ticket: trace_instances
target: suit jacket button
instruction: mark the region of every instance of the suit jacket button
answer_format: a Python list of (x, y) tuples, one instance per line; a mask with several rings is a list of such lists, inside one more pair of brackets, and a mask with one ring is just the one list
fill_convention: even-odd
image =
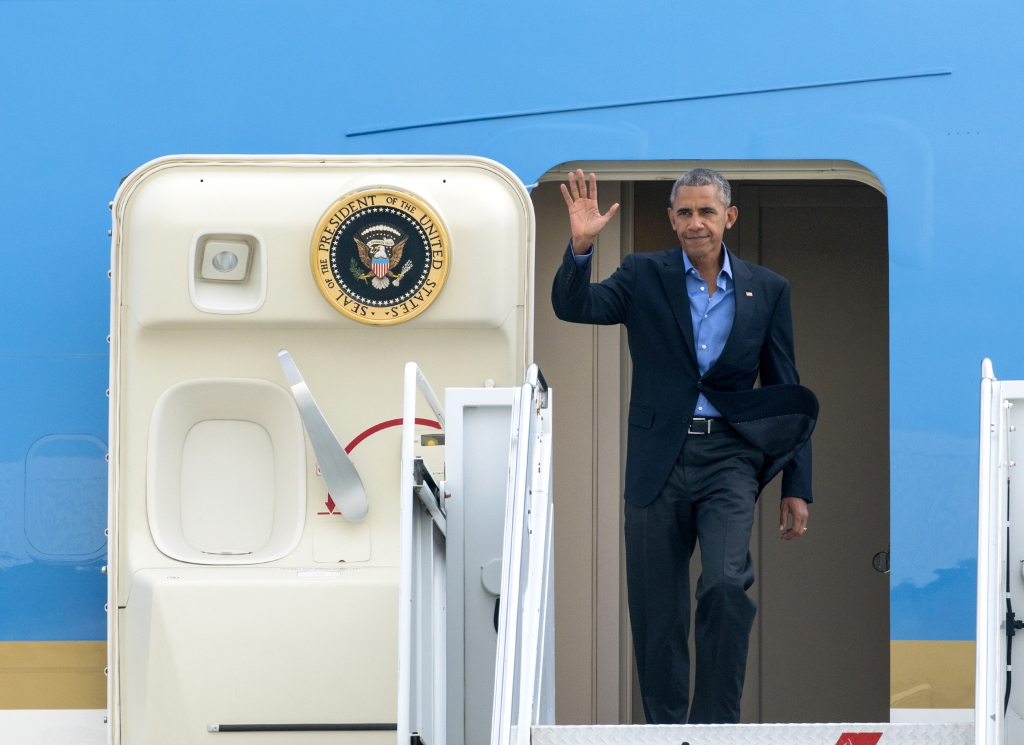
[(696, 385), (698, 389), (701, 389), (702, 387), (702, 383), (701, 381), (697, 381)]

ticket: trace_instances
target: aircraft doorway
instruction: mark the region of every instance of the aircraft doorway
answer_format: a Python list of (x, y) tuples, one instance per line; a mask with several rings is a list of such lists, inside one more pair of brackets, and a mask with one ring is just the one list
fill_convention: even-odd
[[(790, 280), (797, 362), (803, 382), (819, 396), (821, 413), (813, 439), (815, 496), (807, 536), (783, 545), (778, 536), (779, 478), (767, 487), (758, 506), (757, 529), (752, 543), (757, 579), (750, 592), (760, 608), (752, 635), (742, 712), (744, 722), (810, 722), (889, 721), (889, 578), (872, 567), (872, 556), (889, 548), (889, 409), (887, 204), (875, 180), (863, 169), (853, 179), (795, 178), (792, 171), (772, 180), (763, 165), (750, 179), (719, 165), (730, 181), (741, 216), (724, 241), (742, 259), (765, 266)], [(556, 643), (559, 723), (642, 722), (625, 611), (624, 557), (621, 542), (621, 474), (624, 464), (629, 365), (624, 330), (570, 325), (555, 320), (549, 302), (538, 301), (535, 354), (560, 402), (555, 468)], [(617, 182), (599, 170), (602, 205), (621, 202), (621, 213), (599, 238), (595, 262), (596, 278), (607, 278), (628, 251), (658, 251), (678, 244), (665, 216), (672, 177), (696, 164), (683, 163), (647, 177), (634, 162)], [(558, 183), (569, 165), (548, 176), (532, 193), (537, 216), (537, 284), (542, 299), (568, 242), (568, 223)]]

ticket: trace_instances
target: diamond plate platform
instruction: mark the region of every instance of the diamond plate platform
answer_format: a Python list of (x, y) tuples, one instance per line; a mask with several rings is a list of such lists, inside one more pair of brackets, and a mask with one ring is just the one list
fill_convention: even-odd
[(871, 724), (840, 723), (834, 724), (645, 725), (569, 726), (540, 726), (531, 728), (531, 745), (726, 745), (766, 745), (770, 744), (809, 745), (974, 745), (974, 723), (936, 724), (883, 723)]

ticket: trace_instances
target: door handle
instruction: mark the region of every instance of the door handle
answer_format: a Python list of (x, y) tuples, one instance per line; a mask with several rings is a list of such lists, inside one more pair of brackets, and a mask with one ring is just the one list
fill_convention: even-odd
[(881, 573), (889, 573), (890, 569), (890, 556), (889, 551), (880, 551), (873, 556), (872, 561), (872, 565), (875, 570)]

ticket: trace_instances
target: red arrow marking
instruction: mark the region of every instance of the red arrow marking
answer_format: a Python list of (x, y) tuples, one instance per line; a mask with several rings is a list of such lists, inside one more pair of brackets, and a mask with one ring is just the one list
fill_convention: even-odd
[(866, 732), (864, 733), (842, 733), (836, 743), (836, 745), (876, 745), (882, 736), (882, 732)]
[[(375, 425), (365, 430), (354, 438), (345, 448), (345, 453), (350, 453), (359, 444), (368, 437), (378, 432), (391, 427), (403, 425), (403, 419), (399, 418), (385, 421)], [(436, 429), (443, 429), (438, 421), (421, 418), (416, 418), (414, 422), (418, 425), (430, 427)], [(332, 514), (337, 514), (334, 512), (336, 505), (328, 492), (326, 504), (328, 512), (318, 512), (317, 515)], [(316, 469), (318, 476), (322, 475), (318, 463)], [(874, 745), (874, 743), (868, 743), (865, 745)], [(859, 742), (853, 745), (862, 745)]]
[[(366, 438), (384, 429), (401, 425), (403, 420), (399, 418), (385, 421), (375, 425), (367, 429), (355, 437), (345, 448), (346, 453), (351, 453), (352, 450)], [(418, 425), (430, 427), (437, 429), (442, 429), (440, 423), (436, 421), (423, 418), (416, 418), (414, 422)]]

